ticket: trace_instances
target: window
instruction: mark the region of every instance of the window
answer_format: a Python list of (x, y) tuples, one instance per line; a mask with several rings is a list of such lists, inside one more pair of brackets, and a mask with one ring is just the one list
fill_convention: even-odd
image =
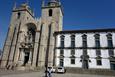
[(96, 51), (96, 55), (99, 56), (101, 55), (101, 53), (100, 49), (97, 49)]
[(64, 50), (61, 49), (60, 52), (60, 56), (63, 56), (64, 54)]
[(107, 51), (109, 52), (109, 56), (113, 56), (114, 55), (114, 51), (115, 50), (111, 49)]
[(98, 61), (97, 59), (97, 65), (102, 65), (102, 62), (100, 58)]
[(71, 46), (72, 48), (75, 47), (75, 35), (72, 35), (71, 38)]
[(63, 49), (64, 45), (64, 40), (65, 36), (63, 34), (61, 37), (61, 43), (60, 44), (62, 45), (60, 45)]
[(63, 68), (64, 64), (64, 60), (62, 59), (60, 59), (60, 66), (62, 66)]
[(101, 35), (97, 34), (95, 36), (95, 45), (98, 49), (100, 46), (100, 36)]
[(49, 16), (52, 16), (53, 11), (51, 10), (53, 9), (49, 9)]
[(83, 47), (87, 47), (87, 35), (84, 34), (82, 37), (83, 43)]
[(110, 34), (108, 34), (107, 37), (108, 43), (108, 47), (113, 47), (112, 39), (112, 35)]
[(21, 14), (19, 11), (17, 14), (17, 19), (19, 19)]
[(73, 48), (71, 51), (71, 55), (75, 55), (75, 50)]
[(71, 64), (75, 64), (75, 58), (71, 58)]
[(87, 49), (83, 49), (83, 55), (87, 55)]

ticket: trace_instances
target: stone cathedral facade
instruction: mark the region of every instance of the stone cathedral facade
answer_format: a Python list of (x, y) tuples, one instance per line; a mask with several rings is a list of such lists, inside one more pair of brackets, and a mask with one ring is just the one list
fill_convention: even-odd
[[(31, 9), (27, 4), (27, 3), (22, 4), (18, 7), (14, 6), (12, 13), (11, 20), (7, 35), (3, 50), (3, 53), (1, 65), (2, 69), (4, 67), (8, 67), (12, 66), (17, 67), (27, 67), (25, 66), (32, 67), (44, 67), (46, 62), (46, 59), (48, 60), (48, 66), (52, 66), (54, 62), (53, 61), (54, 48), (55, 42), (55, 38), (53, 37), (53, 33), (56, 31), (60, 31), (62, 30), (63, 12), (61, 7), (61, 3), (57, 0), (49, 0), (48, 3), (44, 3), (46, 2), (42, 1), (41, 13), (41, 17), (39, 19), (35, 19), (34, 16), (34, 14)], [(47, 57), (49, 58), (47, 59), (46, 57)]]
[(63, 21), (63, 11), (61, 3), (59, 0), (49, 0), (47, 4), (44, 0), (42, 2), (41, 13), (41, 17), (37, 20), (34, 16), (34, 14), (31, 9), (26, 3), (22, 4), (18, 7), (14, 6), (13, 10), (12, 11), (12, 15), (11, 20), (6, 39), (3, 50), (2, 60), (0, 65), (2, 68), (15, 67), (18, 69), (33, 69), (37, 67), (44, 67), (48, 62), (48, 66), (53, 66), (58, 67), (60, 66), (68, 68), (73, 68), (94, 69), (108, 69), (115, 70), (115, 29), (105, 29), (85, 30), (64, 31), (62, 31)]

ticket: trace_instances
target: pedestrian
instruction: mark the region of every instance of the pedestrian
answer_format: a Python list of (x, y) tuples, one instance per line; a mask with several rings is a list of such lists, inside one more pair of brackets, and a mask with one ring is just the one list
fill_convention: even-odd
[(48, 70), (48, 77), (52, 77), (52, 73), (51, 75), (52, 72), (50, 67)]

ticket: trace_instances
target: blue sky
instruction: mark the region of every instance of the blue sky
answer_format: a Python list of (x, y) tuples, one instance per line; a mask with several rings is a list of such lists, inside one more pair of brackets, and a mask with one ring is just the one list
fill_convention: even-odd
[[(109, 28), (115, 28), (115, 0), (59, 0), (62, 2), (64, 9), (64, 18), (63, 29), (66, 30), (70, 30), (87, 29), (92, 29)], [(12, 15), (12, 10), (14, 3), (15, 0), (0, 0), (0, 49), (4, 48), (3, 47), (3, 46), (6, 36), (10, 21), (11, 13)], [(30, 7), (34, 10), (36, 17), (40, 17), (41, 11), (41, 0), (28, 0), (29, 2)], [(27, 0), (16, 0), (16, 1), (18, 5), (26, 1)]]

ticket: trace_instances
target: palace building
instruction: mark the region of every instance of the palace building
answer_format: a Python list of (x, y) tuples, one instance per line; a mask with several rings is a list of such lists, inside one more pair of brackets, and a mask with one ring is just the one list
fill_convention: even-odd
[(41, 17), (38, 18), (40, 19), (36, 19), (32, 10), (27, 3), (21, 4), (21, 5), (17, 7), (16, 5), (13, 7), (11, 19), (5, 43), (4, 44), (3, 52), (0, 66), (2, 67), (0, 68), (6, 68), (13, 67), (13, 68), (26, 70), (27, 69), (36, 69), (36, 67), (40, 67), (41, 68), (49, 66), (53, 66), (57, 67), (61, 66), (66, 67), (71, 67), (87, 69), (110, 69), (115, 70), (115, 29), (105, 29), (85, 30), (64, 31), (62, 31), (63, 23), (63, 16), (64, 12), (63, 11), (61, 2), (58, 0), (50, 0), (46, 2), (42, 0), (41, 13)]
[(98, 29), (94, 30), (84, 30), (68, 31), (63, 31), (55, 32), (56, 43), (55, 52), (55, 61), (56, 66), (73, 67), (87, 69), (110, 69), (115, 70), (115, 29)]

